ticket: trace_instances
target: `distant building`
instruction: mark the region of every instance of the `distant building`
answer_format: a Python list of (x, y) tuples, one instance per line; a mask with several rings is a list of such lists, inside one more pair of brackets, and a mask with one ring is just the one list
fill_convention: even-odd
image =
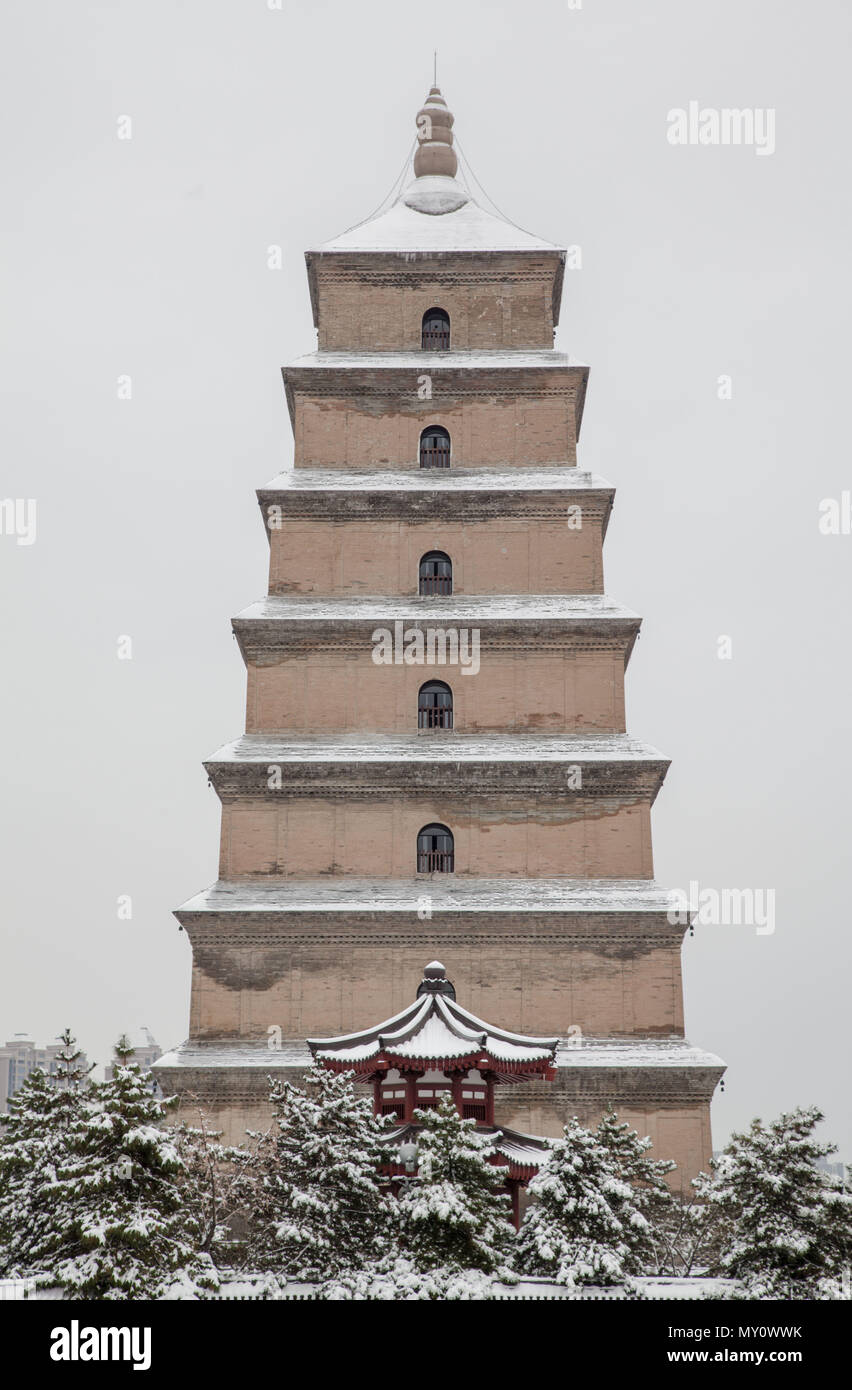
[(840, 1160), (831, 1161), (826, 1157), (822, 1157), (815, 1162), (817, 1167), (831, 1175), (838, 1178), (843, 1182), (846, 1178), (846, 1165)]
[[(138, 1065), (144, 1073), (150, 1073), (150, 1084), (152, 1093), (159, 1098), (162, 1094), (157, 1077), (151, 1071), (152, 1066), (162, 1055), (162, 1050), (152, 1035), (149, 1029), (143, 1028), (145, 1041), (141, 1043), (135, 1042), (131, 1039), (134, 1049), (130, 1062)], [(108, 1081), (113, 1079), (115, 1067), (114, 1061), (104, 1067), (104, 1078)]]
[[(0, 1113), (7, 1113), (8, 1101), (20, 1088), (32, 1072), (40, 1068), (50, 1075), (56, 1075), (59, 1069), (58, 1055), (62, 1050), (62, 1044), (58, 1040), (42, 1048), (38, 1047), (28, 1034), (17, 1034), (0, 1049)], [(84, 1069), (89, 1068), (87, 1058), (83, 1053), (77, 1064)]]
[[(845, 1182), (847, 1173), (847, 1166), (841, 1161), (829, 1161), (827, 1157), (821, 1157), (815, 1161), (815, 1166), (819, 1169)], [(722, 1155), (724, 1150), (713, 1150), (713, 1158), (718, 1162)]]

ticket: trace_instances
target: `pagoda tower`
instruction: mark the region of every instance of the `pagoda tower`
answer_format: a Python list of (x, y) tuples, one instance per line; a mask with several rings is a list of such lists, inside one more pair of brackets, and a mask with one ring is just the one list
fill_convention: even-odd
[(670, 920), (670, 897), (653, 878), (650, 812), (669, 765), (661, 754), (625, 733), (624, 675), (641, 619), (604, 594), (602, 549), (615, 489), (576, 463), (589, 368), (554, 348), (566, 253), (479, 206), (457, 175), (451, 115), (437, 87), (417, 114), (418, 143), (411, 180), (388, 209), (305, 255), (319, 349), (283, 370), (295, 445), (294, 466), (257, 493), (270, 551), (269, 594), (232, 620), (248, 674), (246, 733), (204, 764), (223, 806), (219, 880), (176, 911), (194, 951), (190, 1037), (156, 1066), (164, 1089), (200, 1106), (233, 1143), (266, 1124), (269, 1073), (297, 1079), (312, 1059), (305, 1039), (356, 1033), (408, 1006), (426, 960), (439, 957), (474, 1015), (525, 1036), (559, 1036), (555, 1080), (528, 1076), (499, 1095), (496, 1122), (533, 1135), (556, 1135), (572, 1115), (593, 1126), (608, 1105), (654, 1143), (654, 1157), (674, 1158), (683, 1184), (710, 1162), (710, 1102), (724, 1064), (684, 1040), (680, 954), (685, 925)]

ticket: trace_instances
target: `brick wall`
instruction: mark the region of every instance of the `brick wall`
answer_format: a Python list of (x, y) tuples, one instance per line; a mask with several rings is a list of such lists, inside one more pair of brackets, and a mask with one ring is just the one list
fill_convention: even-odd
[(682, 1034), (680, 949), (671, 943), (657, 947), (644, 938), (606, 947), (580, 942), (525, 941), (523, 929), (509, 929), (498, 955), (490, 945), (475, 942), (462, 918), (455, 943), (436, 942), (426, 921), (410, 929), (411, 942), (404, 947), (370, 943), (368, 932), (360, 941), (332, 947), (326, 942), (299, 941), (259, 947), (195, 947), (193, 972), (191, 1032), (197, 1038), (267, 1039), (269, 1026), (279, 1026), (285, 1039), (345, 1034), (392, 1016), (410, 1003), (424, 962), (439, 953), (466, 1009), (487, 1020), (499, 1019), (502, 1027), (534, 1035), (565, 1035), (578, 1027), (584, 1036), (667, 1037)]
[(220, 878), (267, 876), (314, 878), (331, 874), (407, 878), (416, 870), (416, 834), (428, 823), (447, 824), (455, 836), (455, 873), (485, 876), (544, 876), (652, 878), (650, 803), (626, 798), (584, 797), (576, 792), (561, 798), (506, 797), (497, 805), (461, 795), (454, 784), (440, 800), (375, 795), (342, 799), (301, 798), (287, 795), (282, 801), (241, 799), (223, 804)]
[(429, 425), (442, 425), (451, 435), (451, 460), (455, 467), (531, 466), (576, 464), (576, 431), (574, 394), (566, 390), (557, 394), (503, 394), (485, 399), (454, 400), (449, 390), (430, 402), (416, 399), (417, 377), (411, 372), (411, 400), (389, 401), (295, 392), (295, 467), (362, 470), (419, 468), (420, 433)]
[(337, 255), (316, 258), (315, 276), (319, 347), (324, 350), (420, 350), (422, 317), (430, 308), (442, 308), (450, 317), (452, 350), (516, 348), (553, 348), (553, 289), (560, 263), (558, 254), (524, 257), (491, 255), (442, 256), (439, 271), (424, 257), (415, 266), (409, 258), (387, 258), (379, 269), (375, 257), (358, 260)]
[(559, 520), (519, 519), (415, 524), (405, 521), (380, 520), (339, 523), (285, 518), (279, 529), (271, 528), (269, 590), (271, 594), (362, 595), (417, 595), (420, 558), (435, 548), (449, 554), (453, 565), (453, 592), (463, 594), (603, 593), (602, 518), (585, 518), (582, 527), (574, 526), (566, 512), (574, 497), (565, 501), (566, 516)]

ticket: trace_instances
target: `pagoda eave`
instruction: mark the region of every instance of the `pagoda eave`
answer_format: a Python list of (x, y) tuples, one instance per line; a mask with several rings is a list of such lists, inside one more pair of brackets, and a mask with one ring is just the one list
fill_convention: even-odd
[(220, 880), (178, 907), (174, 915), (195, 946), (246, 948), (253, 946), (327, 942), (331, 946), (368, 940), (373, 946), (400, 947), (427, 936), (436, 946), (465, 942), (498, 950), (517, 938), (542, 947), (561, 943), (598, 948), (614, 947), (643, 950), (678, 946), (695, 912), (673, 912), (673, 895), (652, 880), (484, 879), (454, 875), (430, 881), (430, 917), (425, 923), (419, 913), (424, 880), (353, 880), (344, 878)]
[[(625, 737), (600, 735), (597, 749), (591, 739), (560, 738), (549, 744), (545, 739), (515, 734), (510, 747), (502, 748), (498, 736), (485, 740), (459, 738), (447, 733), (429, 738), (388, 736), (375, 746), (363, 741), (303, 742), (270, 736), (246, 736), (223, 748), (202, 764), (219, 796), (249, 797), (275, 801), (290, 795), (343, 796), (384, 792), (400, 795), (444, 794), (456, 779), (467, 795), (498, 793), (513, 796), (551, 793), (577, 801), (585, 797), (631, 797), (654, 802), (670, 764), (654, 750), (638, 747)], [(274, 785), (270, 785), (270, 766), (277, 768)]]
[[(584, 1040), (579, 1047), (569, 1038), (562, 1043), (557, 1054), (555, 1080), (520, 1081), (510, 1089), (513, 1105), (545, 1105), (549, 1098), (563, 1108), (577, 1105), (675, 1108), (709, 1102), (727, 1068), (721, 1058), (689, 1046), (684, 1039), (625, 1038), (616, 1040)], [(285, 1039), (272, 1051), (265, 1037), (254, 1040), (190, 1040), (155, 1062), (154, 1071), (167, 1095), (178, 1094), (204, 1101), (225, 1096), (234, 1100), (263, 1101), (268, 1097), (270, 1078), (281, 1076), (298, 1083), (313, 1063), (312, 1054), (303, 1039)]]
[(567, 464), (547, 469), (522, 468), (498, 470), (424, 470), (432, 476), (425, 480), (423, 470), (416, 470), (351, 474), (333, 469), (300, 469), (280, 476), (256, 492), (267, 539), (288, 520), (309, 518), (332, 522), (390, 519), (405, 520), (421, 524), (443, 521), (464, 522), (513, 519), (522, 520), (562, 521), (568, 527), (574, 514), (569, 508), (580, 509), (582, 524), (599, 523), (605, 536), (616, 490), (604, 480), (589, 473), (575, 474), (574, 465)]

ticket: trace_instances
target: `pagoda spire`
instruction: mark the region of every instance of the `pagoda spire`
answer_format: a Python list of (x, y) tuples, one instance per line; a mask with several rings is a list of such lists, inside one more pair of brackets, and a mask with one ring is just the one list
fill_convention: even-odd
[(414, 159), (414, 170), (416, 177), (437, 175), (454, 178), (458, 168), (458, 161), (454, 150), (452, 128), (455, 119), (438, 87), (433, 85), (424, 104), (417, 113), (418, 146)]

